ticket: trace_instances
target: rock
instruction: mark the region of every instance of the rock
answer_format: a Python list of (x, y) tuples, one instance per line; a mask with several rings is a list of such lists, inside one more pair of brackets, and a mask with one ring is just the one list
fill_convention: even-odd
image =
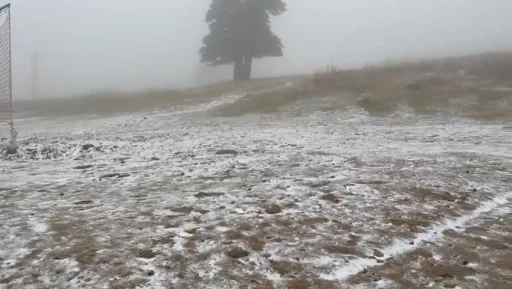
[(326, 193), (328, 194), (324, 194), (321, 198), (322, 200), (334, 203), (339, 203), (340, 201), (335, 195), (331, 193)]
[(91, 204), (94, 202), (91, 200), (81, 200), (83, 201), (79, 201), (72, 204), (79, 205), (84, 205)]
[(74, 167), (74, 169), (81, 170), (88, 169), (93, 167), (93, 165), (82, 165), (80, 166)]
[(125, 173), (109, 173), (111, 174), (107, 174), (100, 176), (100, 179), (109, 178), (117, 177), (118, 178), (122, 178), (130, 176), (129, 174)]
[(90, 149), (96, 147), (92, 144), (84, 144), (82, 147), (82, 151), (88, 151)]
[(146, 249), (142, 249), (137, 252), (137, 257), (147, 259), (151, 259), (155, 257), (156, 255), (152, 250)]
[(208, 192), (209, 193), (205, 192), (200, 192), (194, 195), (197, 198), (215, 197), (221, 196), (225, 194), (224, 193)]
[(152, 157), (151, 160), (152, 161), (159, 161), (160, 159), (156, 157)]
[(277, 214), (281, 212), (282, 210), (280, 206), (276, 204), (272, 204), (268, 206), (265, 210), (266, 213), (271, 214)]
[(193, 211), (193, 208), (189, 206), (184, 206), (180, 207), (173, 208), (170, 210), (176, 213), (189, 214)]
[(312, 188), (319, 188), (327, 186), (331, 183), (330, 182), (325, 180), (321, 180), (323, 181), (318, 181), (306, 183), (306, 185), (307, 185)]
[(148, 277), (149, 276), (153, 276), (155, 274), (154, 270), (150, 270), (148, 271), (147, 272)]
[(376, 249), (375, 248), (373, 255), (376, 257), (380, 258), (384, 257), (384, 254), (380, 251)]
[(443, 282), (443, 287), (446, 288), (455, 288), (459, 285), (458, 284), (455, 280), (447, 280)]
[(243, 249), (239, 247), (233, 247), (224, 252), (228, 257), (236, 259), (246, 257), (250, 255), (249, 251)]
[(237, 151), (233, 150), (220, 150), (215, 153), (218, 155), (237, 155), (238, 153)]
[(17, 154), (18, 150), (18, 148), (13, 146), (10, 146), (5, 149), (5, 154), (8, 155), (13, 155)]

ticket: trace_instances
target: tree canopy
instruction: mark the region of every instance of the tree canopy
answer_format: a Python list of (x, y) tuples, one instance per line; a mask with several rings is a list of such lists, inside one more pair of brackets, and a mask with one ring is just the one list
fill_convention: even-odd
[(200, 50), (201, 61), (209, 66), (213, 66), (234, 64), (234, 80), (246, 80), (250, 78), (252, 59), (260, 59), (266, 57), (279, 57), (283, 55), (283, 46), (280, 38), (272, 32), (270, 17), (280, 15), (286, 11), (286, 4), (281, 0), (213, 0), (204, 20), (208, 23), (210, 32), (203, 38), (203, 46)]

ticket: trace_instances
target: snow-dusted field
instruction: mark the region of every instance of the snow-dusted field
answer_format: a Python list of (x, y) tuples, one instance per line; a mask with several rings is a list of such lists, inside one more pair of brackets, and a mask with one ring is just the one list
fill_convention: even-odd
[(243, 96), (232, 96), (186, 109), (106, 118), (19, 119), (20, 147), (17, 155), (3, 155), (0, 163), (0, 288), (430, 288), (512, 288), (512, 131), (504, 124), (488, 124), (459, 119), (419, 117), (404, 113), (385, 118), (372, 118), (358, 110), (309, 114), (286, 113), (228, 118), (211, 117), (210, 112)]

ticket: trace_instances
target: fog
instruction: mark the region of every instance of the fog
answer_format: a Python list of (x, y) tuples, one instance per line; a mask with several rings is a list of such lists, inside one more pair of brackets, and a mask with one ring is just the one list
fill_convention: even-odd
[[(144, 1), (114, 0), (12, 0), (12, 19), (14, 98), (20, 99), (31, 96), (32, 55), (37, 52), (38, 60), (39, 97), (63, 97), (108, 90), (138, 90), (154, 88), (182, 87), (231, 78), (231, 67), (205, 70), (199, 62), (198, 50), (208, 26), (203, 21), (211, 0), (150, 0)], [(285, 46), (284, 57), (254, 61), (254, 77), (309, 73), (314, 69), (332, 63), (346, 67), (355, 67), (388, 59), (421, 58), (461, 54), (511, 48), (512, 44), (512, 0), (483, 1), (479, 0), (383, 0), (379, 1), (361, 0), (287, 0), (288, 12), (273, 20), (274, 32), (281, 37)]]

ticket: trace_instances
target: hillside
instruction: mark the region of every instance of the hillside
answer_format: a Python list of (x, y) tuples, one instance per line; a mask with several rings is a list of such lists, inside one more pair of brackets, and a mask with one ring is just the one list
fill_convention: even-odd
[(483, 54), (432, 60), (391, 62), (355, 70), (346, 70), (332, 65), (316, 71), (310, 75), (263, 79), (239, 83), (226, 82), (197, 88), (182, 90), (164, 90), (125, 94), (113, 93), (90, 95), (81, 98), (53, 99), (17, 102), (15, 108), (20, 115), (50, 116), (88, 114), (115, 114), (127, 112), (139, 112), (156, 109), (163, 110), (175, 107), (184, 107), (206, 102), (218, 97), (244, 94), (242, 98), (216, 112), (220, 116), (234, 116), (255, 113), (271, 113), (281, 111), (296, 105), (307, 103), (313, 105), (308, 109), (327, 110), (341, 110), (356, 106), (365, 109), (368, 113), (377, 115), (390, 114), (405, 108), (421, 114), (434, 114), (455, 115), (484, 120), (510, 120), (512, 113), (512, 52), (491, 52)]
[(223, 83), (186, 90), (100, 95), (72, 99), (17, 103), (18, 150), (0, 150), (0, 288), (59, 288), (158, 289), (181, 288), (233, 289), (258, 288), (318, 289), (510, 288), (512, 272), (512, 166), (511, 83), (507, 71), (509, 53), (492, 54), (416, 62), (403, 62), (347, 71), (330, 66), (311, 75), (258, 80), (241, 83)]

